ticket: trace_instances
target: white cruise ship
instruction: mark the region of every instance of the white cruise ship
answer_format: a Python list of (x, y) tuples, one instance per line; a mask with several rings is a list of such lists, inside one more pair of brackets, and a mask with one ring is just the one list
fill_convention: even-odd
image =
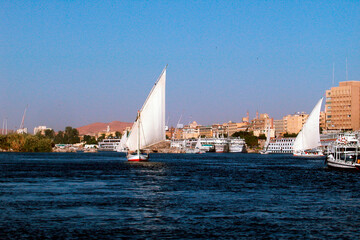
[(246, 147), (245, 140), (240, 138), (232, 138), (231, 140), (230, 138), (229, 148), (229, 152), (234, 152), (232, 153), (239, 152), (246, 152)]
[(274, 140), (276, 141), (270, 141), (266, 152), (269, 153), (287, 153), (292, 154), (293, 152), (293, 146), (295, 139), (296, 138), (278, 138)]
[(98, 151), (115, 151), (117, 150), (121, 140), (119, 139), (103, 139), (103, 141), (98, 143)]
[[(201, 146), (201, 150), (203, 150), (206, 152), (216, 152), (220, 153), (227, 152), (246, 152), (246, 145), (244, 139), (238, 138), (201, 138), (200, 140)], [(197, 141), (196, 139), (187, 139), (185, 140), (172, 140), (170, 146), (173, 148), (177, 148), (181, 150), (184, 150), (191, 149), (195, 148)]]

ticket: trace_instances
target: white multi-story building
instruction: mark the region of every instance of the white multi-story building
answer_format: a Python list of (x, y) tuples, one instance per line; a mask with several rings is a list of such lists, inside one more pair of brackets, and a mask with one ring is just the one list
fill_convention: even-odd
[(46, 130), (53, 130), (50, 128), (45, 127), (47, 126), (37, 126), (39, 127), (35, 127), (34, 130), (34, 135), (35, 135), (40, 132), (43, 136), (44, 135)]
[(16, 132), (16, 133), (21, 134), (27, 134), (28, 133), (28, 129), (26, 128), (19, 128), (21, 129), (17, 129)]
[(101, 151), (116, 151), (118, 147), (120, 144), (121, 139), (103, 139), (102, 141), (98, 143), (98, 150)]

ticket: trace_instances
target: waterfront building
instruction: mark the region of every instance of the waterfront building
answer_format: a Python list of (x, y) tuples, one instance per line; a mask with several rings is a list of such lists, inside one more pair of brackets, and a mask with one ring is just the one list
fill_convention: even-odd
[(240, 123), (237, 127), (237, 131), (249, 131), (249, 130), (251, 127), (251, 123), (247, 122), (244, 122)]
[(326, 130), (326, 116), (325, 112), (320, 112), (320, 117), (319, 122), (320, 128), (324, 130), (325, 128)]
[(184, 127), (182, 130), (182, 139), (187, 139), (196, 138), (196, 140), (199, 136), (199, 130), (198, 126), (199, 126), (196, 121), (194, 121), (190, 124), (185, 126)]
[(329, 90), (326, 90), (326, 104), (325, 102), (326, 128), (328, 130), (360, 130), (360, 81), (343, 81), (345, 82), (340, 82), (338, 87), (333, 87)]
[(213, 124), (212, 127), (212, 132), (213, 138), (218, 138), (223, 137), (228, 134), (227, 129), (227, 125), (221, 124)]
[[(255, 130), (253, 131), (253, 135), (259, 137), (261, 135), (265, 135), (267, 138), (268, 132), (267, 128), (263, 129), (261, 129)], [(274, 138), (276, 136), (275, 131), (275, 129), (274, 128), (270, 128), (269, 134), (270, 132), (270, 138)]]
[(278, 136), (283, 135), (285, 133), (284, 128), (284, 123), (283, 119), (278, 119), (280, 120), (274, 120), (273, 123), (275, 131), (275, 135)]
[[(250, 123), (247, 121), (243, 122), (245, 121), (238, 123), (234, 123), (230, 121), (226, 124), (227, 126), (227, 131), (229, 136), (232, 136), (235, 132), (242, 131), (247, 131), (247, 130), (249, 127)], [(224, 123), (223, 125), (225, 125)]]
[(48, 130), (52, 130), (52, 128), (48, 128), (45, 126), (37, 126), (39, 127), (35, 127), (33, 133), (34, 131), (34, 135), (37, 135), (35, 134), (39, 133), (43, 135), (45, 135), (45, 131)]
[[(251, 129), (254, 133), (254, 136), (259, 136), (262, 134), (266, 134), (268, 127), (270, 127), (270, 129), (273, 129), (273, 118), (270, 118), (268, 114), (266, 113), (260, 114), (260, 117), (258, 117), (258, 111), (257, 113), (257, 117), (251, 121), (251, 125), (252, 125)], [(272, 130), (272, 137), (274, 137), (274, 130)]]
[(283, 118), (284, 132), (291, 134), (295, 133), (295, 134), (299, 133), (306, 121), (309, 116), (309, 115), (303, 112), (302, 113), (298, 113), (291, 115), (284, 116)]
[(179, 128), (175, 128), (173, 133), (172, 135), (172, 139), (182, 139), (183, 137), (183, 127)]
[(16, 133), (21, 134), (27, 134), (28, 133), (28, 129), (26, 128), (19, 128), (21, 129), (17, 129), (16, 132)]
[(199, 136), (200, 134), (201, 138), (211, 138), (212, 136), (212, 126), (198, 126), (199, 132)]

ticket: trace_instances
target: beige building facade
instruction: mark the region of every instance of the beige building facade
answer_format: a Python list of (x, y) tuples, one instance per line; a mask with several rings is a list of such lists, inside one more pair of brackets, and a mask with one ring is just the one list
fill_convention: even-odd
[(326, 91), (326, 102), (325, 106), (326, 120), (326, 130), (360, 130), (360, 81), (346, 81), (344, 82), (340, 82), (338, 87), (333, 87), (329, 90)]
[(283, 117), (283, 124), (284, 132), (291, 134), (295, 133), (295, 134), (299, 133), (306, 121), (309, 116), (308, 114), (302, 113), (296, 113), (298, 114), (288, 115)]
[(212, 126), (200, 126), (198, 127), (199, 129), (199, 135), (203, 138), (211, 138), (212, 136)]
[(283, 119), (279, 119), (281, 120), (275, 120), (273, 121), (274, 125), (275, 132), (276, 136), (278, 136), (284, 133), (285, 133), (284, 128), (284, 123)]
[(324, 130), (325, 128), (326, 130), (326, 116), (325, 112), (320, 112), (320, 117), (319, 122), (320, 128)]
[(257, 118), (253, 119), (251, 122), (251, 130), (253, 131), (254, 135), (254, 136), (258, 136), (261, 134), (265, 134), (266, 131), (267, 133), (267, 129), (269, 126), (271, 130), (272, 129), (274, 128), (273, 123), (273, 118), (270, 118), (268, 114), (264, 113), (259, 115), (257, 112)]

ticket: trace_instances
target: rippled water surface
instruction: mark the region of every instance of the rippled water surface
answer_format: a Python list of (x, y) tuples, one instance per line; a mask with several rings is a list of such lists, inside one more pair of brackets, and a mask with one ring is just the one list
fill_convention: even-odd
[(68, 153), (34, 154), (0, 153), (0, 238), (5, 239), (31, 238), (36, 239), (108, 239), (131, 238), (141, 239), (178, 238), (225, 239), (234, 238), (259, 239), (263, 238), (278, 239), (307, 239), (311, 238), (332, 239), (360, 239), (360, 173), (329, 170), (325, 167), (323, 159), (301, 159), (286, 155), (228, 154), (204, 154), (200, 155), (170, 154), (153, 154), (147, 163), (128, 163), (123, 153), (104, 153)]

